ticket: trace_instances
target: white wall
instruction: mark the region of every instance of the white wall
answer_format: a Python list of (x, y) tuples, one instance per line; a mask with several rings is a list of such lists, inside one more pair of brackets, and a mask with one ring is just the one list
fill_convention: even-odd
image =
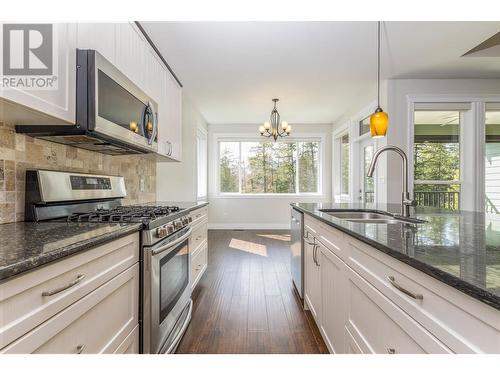
[(327, 202), (331, 200), (331, 125), (312, 124), (302, 125), (292, 124), (294, 135), (322, 135), (324, 139), (322, 146), (323, 161), (322, 182), (323, 183), (321, 196), (306, 197), (302, 196), (270, 197), (250, 197), (246, 196), (228, 197), (218, 196), (217, 187), (217, 175), (216, 162), (217, 158), (216, 137), (225, 134), (253, 134), (258, 136), (258, 125), (238, 124), (240, 125), (209, 125), (209, 222), (209, 227), (213, 229), (285, 229), (290, 227), (290, 202)]
[(197, 160), (196, 137), (198, 127), (207, 130), (206, 121), (197, 109), (188, 98), (184, 94), (183, 98), (182, 117), (182, 162), (167, 162), (157, 163), (157, 171), (156, 192), (157, 200), (162, 201), (178, 202), (185, 201), (194, 201), (197, 197)]
[[(383, 109), (389, 114), (389, 126), (387, 136), (377, 142), (377, 149), (387, 144), (399, 146), (409, 154), (412, 150), (408, 150), (409, 140), (409, 119), (412, 114), (409, 111), (409, 102), (415, 98), (425, 98), (425, 102), (438, 101), (448, 97), (451, 102), (466, 101), (472, 98), (486, 98), (500, 95), (500, 79), (395, 79), (386, 81), (386, 90), (382, 90), (381, 99)], [(394, 155), (383, 155), (380, 159), (377, 166), (377, 201), (381, 202), (400, 203), (401, 191), (401, 163), (400, 158)], [(350, 121), (358, 114), (360, 110), (366, 107), (369, 103), (359, 103), (359, 107), (352, 110), (344, 116), (340, 121), (335, 124), (334, 129), (338, 129)], [(473, 150), (467, 150), (468, 161), (474, 161), (477, 157)]]

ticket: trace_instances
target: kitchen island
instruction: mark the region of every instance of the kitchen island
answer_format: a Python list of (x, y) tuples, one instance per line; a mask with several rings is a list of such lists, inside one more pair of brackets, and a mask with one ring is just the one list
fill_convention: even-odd
[(310, 309), (331, 352), (441, 353), (452, 352), (500, 352), (500, 233), (494, 230), (500, 223), (498, 216), (466, 211), (451, 211), (428, 208), (413, 208), (410, 219), (418, 219), (419, 223), (392, 221), (387, 222), (351, 221), (333, 216), (338, 212), (363, 212), (396, 213), (400, 211), (400, 205), (375, 205), (319, 203), (298, 203), (291, 206), (305, 215), (304, 238), (305, 306)]

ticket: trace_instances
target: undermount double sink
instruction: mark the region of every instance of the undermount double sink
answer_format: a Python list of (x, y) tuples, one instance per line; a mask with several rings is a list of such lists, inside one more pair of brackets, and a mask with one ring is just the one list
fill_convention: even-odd
[(320, 209), (319, 211), (334, 217), (340, 219), (352, 222), (364, 223), (387, 224), (396, 224), (400, 223), (407, 224), (415, 224), (424, 223), (425, 221), (420, 219), (403, 217), (387, 213), (376, 212), (372, 210), (357, 210), (353, 211), (337, 209)]

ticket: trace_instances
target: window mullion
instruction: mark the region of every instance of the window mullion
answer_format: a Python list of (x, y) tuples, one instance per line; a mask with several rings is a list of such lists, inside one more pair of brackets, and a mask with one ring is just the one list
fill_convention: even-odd
[(295, 194), (300, 194), (299, 183), (299, 149), (298, 151), (299, 146), (299, 142), (295, 142), (295, 187)]
[(239, 161), (238, 166), (239, 166), (238, 170), (239, 176), (238, 180), (239, 182), (239, 194), (242, 194), (242, 151), (241, 142), (239, 142)]

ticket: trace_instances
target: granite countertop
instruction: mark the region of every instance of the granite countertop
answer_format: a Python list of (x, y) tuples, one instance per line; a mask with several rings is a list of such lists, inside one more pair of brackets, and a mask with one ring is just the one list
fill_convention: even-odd
[(293, 207), (322, 221), (431, 276), (495, 308), (500, 310), (500, 215), (495, 215), (469, 211), (454, 211), (429, 208), (412, 208), (412, 217), (427, 221), (416, 225), (399, 223), (393, 224), (358, 223), (341, 220), (319, 210), (324, 209), (333, 209), (354, 210), (369, 209), (397, 213), (401, 210), (399, 205), (374, 204), (328, 203), (293, 203)]
[[(20, 222), (0, 225), (0, 281), (54, 261), (142, 229), (146, 225), (142, 223), (68, 223), (64, 221), (47, 221), (38, 223), (32, 222)], [(168, 202), (158, 201), (139, 205), (144, 206), (150, 205), (177, 206), (183, 210), (168, 217), (168, 222), (191, 211), (206, 206), (209, 202), (203, 201), (177, 202)]]
[(134, 232), (140, 230), (142, 223), (115, 224), (95, 223), (39, 222), (19, 222), (0, 225), (0, 281), (51, 262)]

